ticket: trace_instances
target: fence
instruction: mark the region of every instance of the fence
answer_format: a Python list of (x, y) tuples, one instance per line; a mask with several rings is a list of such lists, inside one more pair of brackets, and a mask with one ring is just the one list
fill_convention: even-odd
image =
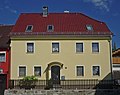
[(96, 80), (92, 79), (94, 80), (60, 80), (60, 82), (56, 84), (55, 85), (55, 81), (54, 84), (52, 80), (43, 80), (31, 81), (27, 81), (27, 85), (25, 82), (22, 84), (21, 85), (21, 80), (10, 80), (9, 84), (9, 88), (11, 89), (15, 88), (13, 89), (21, 89), (25, 88), (26, 89), (30, 88), (35, 89), (49, 89), (53, 88), (58, 89), (113, 89), (114, 87), (114, 80)]

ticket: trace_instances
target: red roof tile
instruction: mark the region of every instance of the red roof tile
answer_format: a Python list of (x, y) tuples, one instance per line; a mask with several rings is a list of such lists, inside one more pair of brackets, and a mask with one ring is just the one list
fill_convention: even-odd
[[(15, 25), (12, 30), (12, 33), (17, 33), (19, 32), (23, 34), (27, 34), (25, 32), (27, 25), (33, 25), (33, 29), (31, 35), (32, 33), (35, 34), (33, 33), (43, 34), (70, 34), (68, 33), (75, 34), (85, 34), (83, 33), (88, 34), (86, 33), (91, 34), (111, 34), (111, 33), (106, 24), (103, 22), (98, 21), (87, 16), (83, 14), (79, 13), (49, 13), (47, 17), (43, 17), (42, 14), (43, 13), (24, 13), (20, 15)], [(51, 33), (49, 33), (47, 30), (47, 26), (49, 25), (53, 25), (54, 27), (54, 31)], [(93, 29), (93, 31), (89, 31), (87, 30), (86, 25), (92, 25)]]

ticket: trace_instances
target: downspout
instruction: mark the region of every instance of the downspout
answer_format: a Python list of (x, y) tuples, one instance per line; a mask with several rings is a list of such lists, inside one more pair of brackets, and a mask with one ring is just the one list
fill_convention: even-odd
[(110, 64), (111, 74), (111, 78), (113, 81), (113, 77), (112, 64), (112, 43), (111, 42), (112, 36), (110, 36), (110, 40), (108, 40), (109, 44), (109, 48), (110, 56)]

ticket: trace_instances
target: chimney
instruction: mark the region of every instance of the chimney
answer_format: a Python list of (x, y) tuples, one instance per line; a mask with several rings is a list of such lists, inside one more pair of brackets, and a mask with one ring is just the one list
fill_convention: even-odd
[(48, 8), (49, 7), (45, 6), (43, 8), (43, 17), (47, 17), (48, 13)]

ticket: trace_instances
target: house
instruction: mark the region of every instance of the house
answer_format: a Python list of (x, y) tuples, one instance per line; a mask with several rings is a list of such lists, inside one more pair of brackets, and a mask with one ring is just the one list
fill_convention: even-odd
[(81, 13), (70, 13), (65, 11), (64, 13), (48, 13), (48, 9), (47, 7), (43, 7), (43, 13), (21, 13), (17, 21), (10, 34), (11, 36), (11, 79), (20, 79), (24, 77), (25, 76), (29, 76), (33, 75), (37, 76), (40, 80), (48, 80), (50, 79), (55, 80), (59, 83), (60, 80), (75, 79), (97, 79), (101, 80), (106, 79), (111, 79), (112, 64), (111, 47), (112, 33), (104, 22), (98, 21)]
[(2, 88), (3, 89), (8, 88), (8, 85), (10, 77), (10, 45), (9, 47), (10, 42), (10, 38), (9, 33), (11, 32), (13, 25), (0, 25), (0, 93)]
[(116, 79), (120, 79), (120, 48), (117, 49), (112, 52), (112, 56), (113, 66), (113, 78)]

